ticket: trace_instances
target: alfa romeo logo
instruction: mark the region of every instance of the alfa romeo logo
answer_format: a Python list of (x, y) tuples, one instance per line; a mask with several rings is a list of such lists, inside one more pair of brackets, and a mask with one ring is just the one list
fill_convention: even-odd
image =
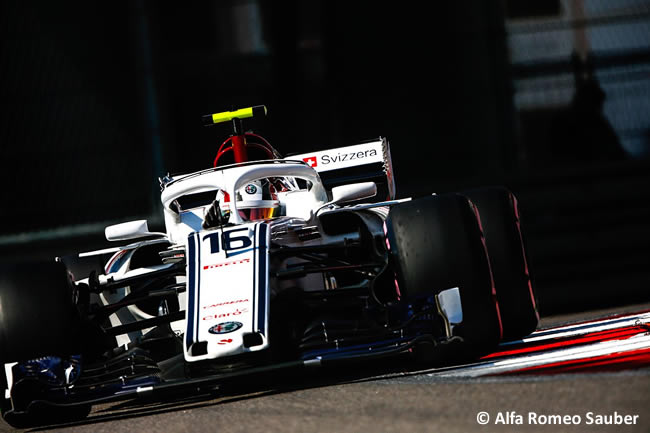
[(245, 189), (246, 193), (251, 194), (251, 195), (256, 193), (257, 191), (257, 189), (255, 185), (252, 184), (248, 184)]
[(233, 332), (241, 328), (243, 325), (242, 323), (233, 321), (223, 322), (213, 326), (208, 330), (209, 333), (216, 334), (224, 334), (228, 333)]

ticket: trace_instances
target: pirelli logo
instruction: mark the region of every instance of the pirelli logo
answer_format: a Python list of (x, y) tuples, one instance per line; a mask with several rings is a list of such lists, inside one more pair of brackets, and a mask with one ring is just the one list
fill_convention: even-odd
[(250, 262), (250, 258), (246, 258), (244, 259), (236, 260), (227, 262), (219, 263), (211, 265), (207, 265), (203, 266), (203, 270), (205, 270), (217, 268), (234, 265)]

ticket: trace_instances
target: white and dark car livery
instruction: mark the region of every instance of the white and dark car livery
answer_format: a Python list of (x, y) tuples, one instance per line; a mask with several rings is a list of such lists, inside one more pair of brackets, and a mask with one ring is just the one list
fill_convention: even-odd
[[(357, 145), (283, 158), (257, 135), (241, 132), (240, 119), (260, 112), (256, 108), (212, 115), (213, 123), (233, 120), (236, 133), (219, 150), (245, 146), (247, 162), (234, 148), (235, 163), (161, 179), (165, 233), (150, 233), (145, 220), (106, 227), (106, 238), (124, 245), (79, 255), (86, 258), (111, 256), (103, 268), (80, 276), (68, 257), (40, 265), (26, 264), (3, 268), (0, 280), (0, 351), (5, 373), (0, 378), (3, 418), (16, 427), (57, 419), (83, 417), (94, 403), (202, 389), (210, 390), (227, 380), (286, 369), (337, 364), (350, 360), (416, 353), (432, 364), (476, 358), (494, 349), (500, 341), (522, 337), (535, 329), (538, 318), (521, 231), (517, 200), (506, 188), (495, 187), (397, 201), (388, 141), (382, 138)], [(254, 159), (255, 149), (263, 151), (262, 159)]]

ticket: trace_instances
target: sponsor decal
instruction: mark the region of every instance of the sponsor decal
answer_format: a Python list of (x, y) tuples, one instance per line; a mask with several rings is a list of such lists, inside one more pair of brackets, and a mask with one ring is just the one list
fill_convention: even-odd
[(369, 149), (367, 150), (354, 152), (344, 153), (339, 153), (335, 155), (331, 155), (325, 154), (321, 156), (321, 161), (324, 165), (328, 164), (348, 161), (367, 158), (378, 155), (376, 149)]
[(203, 266), (203, 270), (205, 270), (217, 268), (226, 266), (233, 265), (250, 262), (250, 258), (244, 258), (246, 259), (235, 260), (233, 261), (220, 263), (211, 265), (207, 265)]
[(291, 160), (301, 160), (319, 172), (339, 169), (374, 163), (385, 163), (384, 148), (381, 141), (367, 143), (315, 152), (312, 152), (299, 155), (293, 155), (287, 158)]
[(221, 306), (243, 303), (249, 302), (249, 299), (241, 299), (237, 300), (231, 301), (226, 301), (213, 304), (205, 306), (203, 306), (203, 309), (215, 308)]
[(317, 158), (316, 156), (313, 156), (309, 157), (303, 158), (303, 161), (307, 163), (308, 165), (312, 167), (317, 167), (318, 165)]
[(257, 187), (253, 184), (248, 184), (245, 188), (245, 192), (248, 194), (255, 194), (257, 191)]
[(223, 322), (218, 324), (211, 327), (208, 332), (215, 334), (224, 334), (233, 332), (241, 328), (244, 325), (240, 322), (230, 321), (228, 322)]
[[(246, 308), (239, 309), (239, 308), (232, 312), (215, 314), (211, 314), (206, 316), (201, 319), (204, 320), (212, 320), (231, 317), (232, 316), (239, 316), (242, 314), (247, 313), (250, 311)], [(239, 322), (235, 322), (233, 323), (237, 323)]]
[(231, 339), (222, 339), (216, 344), (223, 345), (228, 344), (233, 342), (233, 340)]

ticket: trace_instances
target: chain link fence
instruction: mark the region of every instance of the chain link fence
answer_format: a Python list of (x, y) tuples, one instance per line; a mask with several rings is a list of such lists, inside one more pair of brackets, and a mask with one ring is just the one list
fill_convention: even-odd
[[(613, 136), (607, 146), (618, 146), (622, 151), (617, 156), (622, 159), (641, 159), (650, 156), (650, 2), (641, 0), (548, 0), (527, 6), (519, 2), (510, 1), (506, 23), (513, 76), (514, 102), (519, 122), (519, 156), (523, 168), (545, 166), (551, 163), (590, 161), (599, 158), (600, 144), (607, 140), (602, 134), (589, 134), (589, 130), (598, 131), (611, 126)], [(587, 131), (575, 136), (567, 119)], [(613, 159), (605, 153), (600, 159)], [(588, 100), (589, 104), (580, 106), (582, 100)], [(558, 148), (557, 142), (561, 142), (564, 148)], [(565, 137), (570, 137), (572, 142), (566, 142)]]

